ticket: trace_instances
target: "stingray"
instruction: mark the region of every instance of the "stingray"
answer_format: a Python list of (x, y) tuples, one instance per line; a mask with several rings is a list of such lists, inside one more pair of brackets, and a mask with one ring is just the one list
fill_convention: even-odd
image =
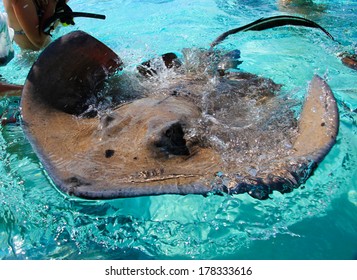
[[(24, 86), (21, 102), (22, 124), (25, 133), (48, 174), (58, 188), (68, 194), (87, 199), (103, 199), (168, 194), (238, 194), (247, 193), (256, 199), (267, 199), (273, 192), (288, 193), (305, 182), (334, 145), (338, 131), (339, 117), (335, 99), (329, 85), (320, 77), (316, 75), (312, 78), (300, 115), (295, 99), (280, 93), (281, 86), (270, 79), (240, 71), (216, 71), (233, 54), (192, 49), (185, 49), (180, 60), (174, 53), (142, 63), (135, 71), (123, 70), (123, 62), (111, 49), (85, 32), (75, 31), (56, 40), (45, 49), (31, 68)], [(236, 50), (233, 55), (235, 61), (239, 55)]]

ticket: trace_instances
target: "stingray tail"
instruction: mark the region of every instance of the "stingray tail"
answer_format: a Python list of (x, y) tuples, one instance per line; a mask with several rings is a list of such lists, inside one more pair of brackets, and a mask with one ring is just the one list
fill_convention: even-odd
[(277, 16), (266, 18), (261, 18), (253, 22), (243, 26), (225, 32), (215, 39), (211, 44), (211, 48), (212, 48), (220, 43), (224, 40), (230, 35), (232, 35), (242, 31), (259, 31), (268, 29), (287, 25), (302, 26), (314, 28), (317, 28), (321, 30), (330, 38), (334, 40), (333, 36), (324, 28), (318, 24), (310, 20), (301, 17), (291, 16), (286, 16)]

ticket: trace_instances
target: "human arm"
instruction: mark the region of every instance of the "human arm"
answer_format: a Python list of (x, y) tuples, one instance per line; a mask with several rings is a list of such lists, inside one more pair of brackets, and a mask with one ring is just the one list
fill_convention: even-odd
[[(11, 3), (13, 10), (19, 24), (26, 35), (26, 36), (33, 46), (35, 50), (39, 50), (48, 44), (50, 40), (50, 37), (42, 32), (41, 27), (41, 23), (37, 14), (36, 6), (32, 0), (12, 0)], [(49, 5), (46, 9), (43, 18), (54, 12), (55, 6), (55, 1), (49, 1)]]

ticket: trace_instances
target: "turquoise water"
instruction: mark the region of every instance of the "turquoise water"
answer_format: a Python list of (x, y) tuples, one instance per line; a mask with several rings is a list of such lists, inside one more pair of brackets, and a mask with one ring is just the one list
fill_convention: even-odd
[[(283, 195), (276, 193), (268, 201), (258, 201), (246, 195), (205, 197), (192, 195), (182, 196), (169, 195), (100, 201), (89, 201), (73, 198), (59, 192), (47, 177), (19, 125), (10, 125), (0, 128), (0, 259), (357, 259), (357, 72), (342, 65), (336, 54), (345, 51), (357, 51), (357, 1), (330, 1), (314, 1), (324, 6), (322, 12), (320, 8), (306, 12), (305, 16), (316, 21), (327, 29), (341, 44), (332, 41), (319, 31), (302, 28), (284, 27), (257, 33), (252, 32), (232, 36), (220, 47), (229, 49), (240, 48), (244, 62), (240, 69), (268, 77), (285, 85), (283, 89), (302, 101), (309, 81), (315, 73), (326, 78), (338, 100), (341, 120), (337, 143), (306, 184), (292, 193)], [(205, 47), (224, 31), (245, 24), (258, 18), (281, 14), (299, 14), (289, 11), (279, 12), (275, 1), (201, 0), (197, 1), (179, 0), (166, 1), (162, 0), (141, 1), (137, 0), (81, 0), (69, 2), (73, 10), (102, 13), (108, 17), (105, 21), (78, 18), (74, 27), (62, 28), (54, 34), (54, 39), (72, 30), (81, 29), (98, 38), (118, 53), (129, 69), (150, 57), (170, 51), (178, 52), (185, 47)], [(2, 76), (12, 83), (23, 83), (31, 65), (38, 53), (22, 53), (16, 48), (17, 56), (6, 68), (0, 68)], [(1, 110), (18, 108), (18, 98), (0, 99)]]

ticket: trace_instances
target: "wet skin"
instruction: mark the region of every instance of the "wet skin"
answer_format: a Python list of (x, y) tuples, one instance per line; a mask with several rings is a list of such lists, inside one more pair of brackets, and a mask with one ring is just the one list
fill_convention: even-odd
[[(283, 193), (291, 191), (305, 181), (334, 144), (338, 129), (338, 113), (334, 97), (328, 85), (319, 77), (313, 77), (299, 122), (291, 109), (296, 103), (279, 94), (280, 87), (271, 80), (248, 73), (238, 72), (221, 74), (214, 70), (221, 60), (220, 55), (214, 56), (197, 51), (183, 51), (184, 60), (167, 68), (167, 61), (158, 60), (143, 64), (151, 74), (143, 76), (136, 72), (124, 73), (107, 78), (109, 74), (122, 67), (122, 62), (109, 48), (83, 32), (74, 32), (63, 37), (49, 46), (41, 55), (31, 70), (24, 87), (22, 102), (23, 127), (34, 148), (51, 177), (60, 189), (73, 195), (94, 199), (166, 194), (248, 193), (257, 199), (266, 199), (275, 190)], [(61, 51), (70, 48), (72, 53)], [(46, 80), (41, 74), (46, 72)]]

